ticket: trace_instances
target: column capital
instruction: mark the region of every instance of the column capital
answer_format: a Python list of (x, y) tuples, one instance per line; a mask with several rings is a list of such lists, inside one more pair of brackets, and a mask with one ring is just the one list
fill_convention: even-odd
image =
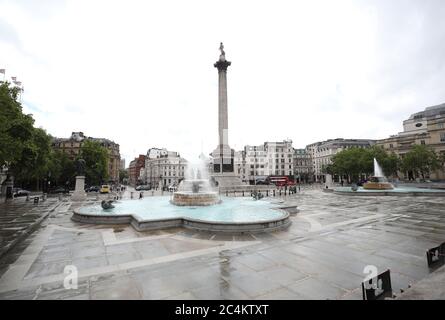
[(218, 70), (219, 72), (223, 71), (227, 71), (228, 66), (232, 65), (230, 61), (222, 60), (218, 60), (214, 65)]

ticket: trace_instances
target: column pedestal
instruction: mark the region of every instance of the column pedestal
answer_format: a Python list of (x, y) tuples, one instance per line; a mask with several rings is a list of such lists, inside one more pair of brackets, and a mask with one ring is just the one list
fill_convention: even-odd
[(85, 184), (85, 176), (76, 176), (76, 179), (75, 190), (71, 198), (72, 201), (83, 201), (87, 199), (87, 195), (85, 191), (84, 192)]

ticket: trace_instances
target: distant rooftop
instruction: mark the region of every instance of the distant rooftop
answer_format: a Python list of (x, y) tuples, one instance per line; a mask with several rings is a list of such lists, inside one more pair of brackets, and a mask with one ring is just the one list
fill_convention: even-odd
[(440, 115), (444, 115), (445, 117), (445, 103), (442, 103), (442, 104), (434, 106), (427, 107), (424, 111), (418, 112), (411, 115), (408, 120), (414, 119), (418, 119), (428, 117), (434, 117)]

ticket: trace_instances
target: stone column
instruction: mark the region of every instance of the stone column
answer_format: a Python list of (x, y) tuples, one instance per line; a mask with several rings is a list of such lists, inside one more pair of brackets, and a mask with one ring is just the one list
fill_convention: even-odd
[(226, 61), (224, 57), (220, 57), (220, 60), (215, 63), (214, 65), (218, 70), (219, 87), (218, 92), (218, 107), (219, 141), (219, 145), (228, 145), (228, 114), (227, 91), (227, 69), (231, 64), (232, 62)]
[(214, 65), (218, 70), (218, 129), (219, 137), (218, 146), (215, 151), (214, 156), (220, 164), (219, 171), (221, 173), (223, 173), (223, 164), (226, 165), (231, 163), (231, 150), (228, 143), (228, 114), (227, 91), (227, 69), (231, 64), (231, 62), (225, 59), (225, 53), (222, 52), (218, 61)]

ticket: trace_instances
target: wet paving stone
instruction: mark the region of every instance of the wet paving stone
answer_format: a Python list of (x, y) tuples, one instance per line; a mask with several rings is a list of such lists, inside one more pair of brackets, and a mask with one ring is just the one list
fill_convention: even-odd
[[(38, 230), (0, 259), (0, 299), (362, 299), (361, 284), (366, 275), (362, 272), (367, 265), (374, 265), (381, 271), (391, 269), (393, 289), (399, 292), (429, 275), (431, 271), (426, 264), (425, 251), (445, 241), (445, 199), (424, 197), (350, 197), (324, 193), (318, 190), (306, 190), (289, 200), (289, 204), (297, 205), (300, 211), (291, 217), (292, 224), (286, 231), (258, 234), (219, 234), (177, 228), (150, 232), (137, 232), (130, 226), (106, 226), (81, 224), (70, 221), (71, 204), (65, 202), (61, 212), (46, 220)], [(15, 203), (4, 217), (0, 215), (2, 238), (11, 241), (19, 230), (39, 215), (43, 207), (26, 207), (27, 204)], [(66, 265), (75, 265), (80, 273), (88, 275), (80, 279), (78, 290), (63, 288), (63, 273)]]

